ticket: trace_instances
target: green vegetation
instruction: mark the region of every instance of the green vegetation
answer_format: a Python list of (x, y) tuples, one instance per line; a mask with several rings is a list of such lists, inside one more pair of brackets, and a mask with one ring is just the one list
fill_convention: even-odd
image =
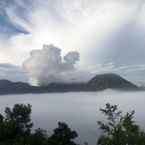
[(78, 136), (76, 132), (71, 130), (68, 126), (68, 125), (62, 122), (59, 122), (58, 124), (58, 128), (56, 128), (51, 136), (48, 136), (47, 131), (40, 129), (41, 128), (34, 130), (36, 131), (32, 131), (33, 124), (31, 121), (31, 105), (16, 104), (12, 109), (8, 108), (5, 109), (5, 112), (4, 117), (1, 113), (0, 116), (0, 145), (77, 145), (72, 140), (76, 138)]
[[(72, 131), (68, 126), (66, 123), (60, 122), (59, 121), (58, 126), (55, 130), (54, 128), (52, 135), (48, 135), (47, 131), (39, 128), (34, 131), (32, 130), (33, 124), (31, 120), (31, 105), (16, 104), (12, 109), (7, 107), (5, 111), (4, 115), (0, 114), (0, 145), (77, 145), (74, 141), (74, 139), (78, 137), (78, 135), (76, 131)], [(98, 140), (97, 145), (145, 145), (145, 134), (135, 122), (133, 119), (134, 119), (134, 110), (130, 113), (126, 113), (125, 115), (120, 111), (119, 111), (117, 106), (115, 105), (106, 104), (106, 105), (105, 109), (100, 109), (100, 110), (106, 117), (107, 121), (104, 123), (100, 121), (98, 122), (99, 126), (102, 131), (102, 135), (100, 136)]]
[(100, 109), (100, 110), (107, 118), (107, 123), (104, 123), (99, 121), (98, 123), (100, 127), (100, 128), (103, 132), (103, 136), (102, 134), (98, 141), (98, 145), (145, 145), (145, 132), (143, 132), (135, 122), (133, 119), (134, 117), (134, 113), (136, 112), (132, 111), (131, 113), (127, 113), (124, 115), (122, 115), (122, 112), (118, 110), (117, 106), (115, 105), (106, 104), (106, 108), (104, 109)]

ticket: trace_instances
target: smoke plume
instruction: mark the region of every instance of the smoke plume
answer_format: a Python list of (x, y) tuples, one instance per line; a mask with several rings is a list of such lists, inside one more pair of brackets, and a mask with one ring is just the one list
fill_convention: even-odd
[(75, 71), (75, 65), (78, 60), (79, 62), (79, 53), (74, 51), (67, 53), (63, 58), (61, 55), (61, 49), (56, 47), (52, 45), (43, 45), (43, 48), (40, 50), (32, 50), (30, 54), (30, 57), (24, 62), (23, 66), (30, 78), (30, 83), (37, 85), (46, 85), (50, 83), (63, 82), (69, 82), (70, 80), (69, 73), (71, 73)]

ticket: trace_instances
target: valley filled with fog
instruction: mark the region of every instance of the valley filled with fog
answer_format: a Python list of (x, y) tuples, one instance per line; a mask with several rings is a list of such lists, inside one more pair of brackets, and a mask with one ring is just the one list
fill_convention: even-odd
[(56, 127), (58, 121), (63, 121), (69, 124), (70, 127), (78, 132), (79, 136), (77, 141), (82, 144), (87, 141), (89, 144), (94, 145), (96, 144), (97, 136), (99, 136), (99, 132), (98, 128), (97, 121), (105, 119), (103, 115), (99, 111), (100, 108), (104, 108), (106, 103), (110, 103), (114, 105), (118, 105), (120, 109), (125, 112), (135, 110), (135, 120), (140, 124), (143, 129), (145, 129), (145, 116), (144, 118), (145, 112), (145, 92), (122, 92), (110, 90), (100, 92), (96, 92), (64, 93), (60, 93), (38, 94), (16, 95), (8, 95), (0, 96), (0, 112), (3, 112), (6, 106), (12, 106), (17, 103), (22, 103), (26, 104), (28, 103), (32, 105), (32, 119), (34, 122), (34, 129), (39, 127), (49, 130), (47, 132), (51, 134), (52, 129)]

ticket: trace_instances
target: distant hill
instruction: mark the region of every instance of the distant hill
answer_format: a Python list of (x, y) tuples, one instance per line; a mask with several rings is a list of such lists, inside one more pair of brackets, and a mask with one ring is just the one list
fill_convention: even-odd
[(88, 83), (89, 86), (93, 89), (100, 89), (98, 90), (110, 88), (113, 89), (130, 90), (138, 89), (138, 87), (134, 84), (125, 79), (120, 76), (116, 74), (100, 74), (102, 75), (97, 75), (91, 79)]
[(99, 91), (107, 89), (111, 89), (126, 90), (141, 90), (141, 89), (132, 83), (118, 75), (114, 74), (100, 74), (102, 75), (97, 75), (94, 77), (89, 81), (85, 83), (75, 83), (71, 84), (65, 83), (52, 83), (46, 86), (37, 86), (39, 87), (28, 85), (30, 84), (19, 82), (13, 82), (6, 80), (0, 80), (0, 94), (16, 94), (35, 93), (40, 93), (59, 92), (71, 92), (90, 91)]

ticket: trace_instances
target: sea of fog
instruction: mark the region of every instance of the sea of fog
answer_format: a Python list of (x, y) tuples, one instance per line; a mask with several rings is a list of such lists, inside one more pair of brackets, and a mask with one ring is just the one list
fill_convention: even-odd
[(61, 93), (39, 94), (16, 95), (4, 95), (0, 96), (0, 112), (3, 112), (5, 107), (8, 106), (12, 107), (15, 103), (28, 103), (32, 105), (32, 117), (34, 124), (34, 128), (40, 127), (47, 130), (51, 135), (52, 130), (57, 127), (57, 122), (62, 121), (68, 123), (71, 128), (75, 130), (79, 133), (79, 137), (76, 141), (82, 144), (85, 142), (89, 142), (90, 145), (95, 145), (97, 138), (99, 135), (99, 131), (97, 123), (98, 120), (104, 120), (104, 116), (100, 113), (99, 109), (104, 107), (106, 103), (109, 103), (119, 105), (119, 108), (124, 111), (130, 111), (135, 110), (135, 119), (141, 126), (141, 127), (145, 129), (145, 92), (122, 92), (110, 90), (99, 92), (95, 92), (65, 93)]

